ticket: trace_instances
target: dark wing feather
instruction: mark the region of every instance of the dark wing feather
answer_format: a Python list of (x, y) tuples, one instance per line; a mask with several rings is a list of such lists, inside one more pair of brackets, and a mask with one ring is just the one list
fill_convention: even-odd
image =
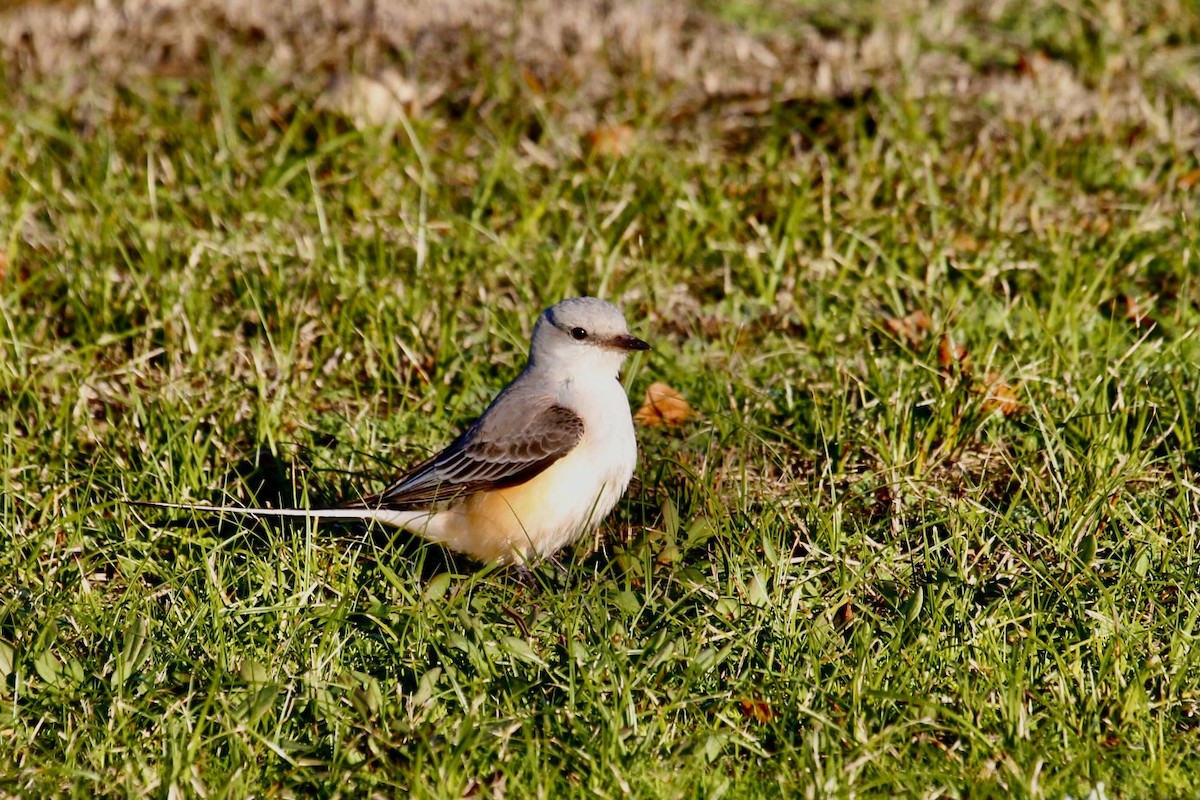
[[(583, 420), (572, 411), (560, 405), (549, 405), (540, 411), (531, 413), (506, 425), (486, 424), (486, 415), (439, 454), (414, 467), (381, 494), (352, 503), (346, 507), (384, 508), (401, 510), (426, 506), (476, 492), (500, 489), (523, 483), (541, 472), (572, 450), (583, 436)], [(494, 430), (500, 427), (506, 428), (501, 434)]]

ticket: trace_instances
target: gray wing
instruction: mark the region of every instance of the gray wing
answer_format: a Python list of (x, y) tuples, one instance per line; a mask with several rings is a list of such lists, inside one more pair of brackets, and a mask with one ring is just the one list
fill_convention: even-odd
[(583, 420), (568, 408), (555, 404), (530, 407), (514, 395), (504, 404), (501, 395), (481, 418), (441, 453), (414, 467), (382, 493), (345, 506), (402, 510), (425, 506), (475, 492), (505, 488), (527, 481), (570, 452), (581, 440), (584, 431)]

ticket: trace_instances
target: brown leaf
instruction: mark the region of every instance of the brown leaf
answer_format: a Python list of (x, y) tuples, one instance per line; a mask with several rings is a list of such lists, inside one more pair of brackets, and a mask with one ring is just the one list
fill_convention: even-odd
[(834, 623), (836, 628), (840, 630), (845, 628), (854, 620), (854, 607), (852, 602), (847, 602), (838, 608), (834, 616)]
[(470, 778), (462, 794), (462, 798), (473, 798), (483, 796), (503, 800), (506, 794), (507, 775), (497, 771), (482, 779), (476, 778)]
[(1022, 413), (1025, 409), (1018, 399), (1018, 387), (1009, 386), (998, 373), (987, 373), (980, 390), (984, 397), (982, 403), (982, 409), (986, 414), (999, 410), (1004, 416), (1009, 417)]
[(770, 704), (766, 701), (759, 698), (747, 698), (739, 701), (739, 707), (743, 716), (760, 724), (764, 724), (772, 721), (776, 715)]
[(1124, 321), (1135, 327), (1144, 327), (1149, 330), (1157, 324), (1147, 307), (1153, 305), (1153, 299), (1147, 303), (1137, 299), (1133, 295), (1119, 294), (1101, 305), (1099, 310), (1108, 315), (1110, 319)]
[(1138, 300), (1130, 295), (1124, 295), (1125, 310), (1124, 317), (1136, 327), (1147, 327), (1154, 324), (1149, 314)]
[(965, 345), (956, 344), (948, 334), (943, 334), (939, 342), (938, 351), (938, 362), (943, 371), (949, 372), (958, 371), (965, 373), (969, 372), (969, 353)]
[(521, 77), (532, 94), (539, 97), (543, 96), (547, 93), (545, 87), (538, 75), (526, 66), (522, 66), (520, 70)]
[(1137, 328), (1150, 328), (1156, 324), (1142, 302), (1131, 295), (1121, 294), (1106, 303), (1103, 310), (1107, 312), (1112, 318), (1127, 321)]
[(954, 237), (951, 243), (952, 248), (959, 253), (978, 253), (981, 249), (981, 244), (977, 239), (970, 235), (965, 233), (960, 233)]
[(1036, 71), (1035, 66), (1036, 54), (1031, 54), (1023, 53), (1019, 55), (1015, 69), (1018, 74), (1025, 77), (1031, 77), (1035, 75)]
[(3, 248), (0, 248), (0, 283), (7, 277), (9, 263), (7, 253)]
[(1177, 184), (1179, 188), (1185, 190), (1190, 189), (1200, 184), (1200, 168), (1189, 171), (1177, 179)]
[(872, 494), (873, 500), (869, 510), (871, 519), (876, 521), (885, 519), (892, 511), (895, 501), (895, 496), (890, 486), (885, 484), (876, 488)]
[(897, 338), (906, 341), (909, 347), (914, 349), (921, 343), (931, 326), (931, 321), (927, 313), (922, 310), (917, 310), (901, 318), (889, 317), (884, 320), (884, 326), (887, 331)]
[(587, 148), (590, 155), (608, 158), (619, 158), (624, 156), (628, 153), (634, 138), (634, 131), (630, 126), (622, 124), (599, 126), (587, 134)]
[(652, 427), (660, 425), (675, 426), (679, 425), (693, 415), (691, 408), (680, 393), (665, 383), (655, 382), (647, 389), (643, 405), (634, 416), (634, 421), (646, 427)]

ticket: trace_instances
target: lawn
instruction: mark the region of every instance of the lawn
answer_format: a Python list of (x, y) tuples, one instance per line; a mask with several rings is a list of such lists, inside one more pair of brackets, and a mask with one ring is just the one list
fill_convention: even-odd
[[(1182, 0), (875, 4), (791, 0), (606, 5), (585, 0), (354, 5), (143, 2), (123, 16), (85, 4), (8, 3), (0, 27), (0, 794), (22, 797), (1108, 797), (1194, 797), (1200, 786), (1200, 7)], [(677, 388), (693, 412), (678, 426), (641, 426), (635, 483), (596, 536), (525, 576), (468, 562), (393, 530), (329, 524), (246, 523), (133, 507), (126, 500), (319, 505), (381, 489), (400, 470), (451, 440), (520, 369), (536, 314), (578, 293), (610, 298), (655, 350), (630, 361), (623, 376), (635, 411), (652, 382)]]

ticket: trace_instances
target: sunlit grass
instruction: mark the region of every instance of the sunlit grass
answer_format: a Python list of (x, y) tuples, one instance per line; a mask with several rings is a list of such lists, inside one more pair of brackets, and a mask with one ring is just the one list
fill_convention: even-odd
[[(505, 70), (484, 88), (505, 100), (455, 118), (437, 106), (388, 137), (357, 131), (262, 73), (219, 64), (184, 96), (170, 80), (116, 92), (100, 126), (51, 87), (7, 87), (0, 106), (0, 533), (0, 787), (14, 795), (185, 795), (640, 796), (1084, 796), (1103, 781), (1111, 798), (1194, 793), (1200, 656), (1195, 653), (1200, 289), (1194, 153), (1137, 130), (1096, 128), (1081, 136), (997, 119), (960, 125), (954, 96), (919, 100), (884, 92), (817, 109), (784, 103), (744, 137), (701, 126), (682, 135), (649, 98), (626, 153), (582, 156)], [(448, 441), (520, 367), (536, 313), (562, 297), (585, 292), (612, 298), (656, 349), (626, 370), (632, 405), (655, 379), (679, 388), (698, 414), (680, 429), (642, 429), (638, 480), (598, 537), (523, 582), (387, 531), (180, 520), (123, 504), (124, 498), (318, 504), (378, 489), (400, 468)], [(921, 311), (926, 317), (909, 338), (888, 322)], [(528, 119), (545, 129), (532, 156)]]

